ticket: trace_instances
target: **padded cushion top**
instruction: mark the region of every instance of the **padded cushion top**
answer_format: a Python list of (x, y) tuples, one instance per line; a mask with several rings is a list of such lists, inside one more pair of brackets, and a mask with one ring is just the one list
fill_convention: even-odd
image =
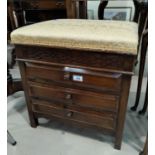
[(12, 43), (17, 44), (45, 46), (63, 48), (70, 48), (84, 50), (102, 52), (111, 52), (131, 54), (135, 55), (137, 54), (138, 36), (138, 27), (136, 23), (125, 21), (119, 21), (97, 20), (92, 20), (72, 19), (60, 19), (56, 20), (53, 20), (37, 23), (19, 28), (15, 30), (11, 33), (11, 39)]

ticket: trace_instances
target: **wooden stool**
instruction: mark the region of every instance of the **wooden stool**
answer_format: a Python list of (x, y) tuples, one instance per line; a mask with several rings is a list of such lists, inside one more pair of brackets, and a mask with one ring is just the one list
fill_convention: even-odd
[(119, 21), (111, 21), (89, 20), (66, 19), (62, 20), (56, 20), (43, 22), (24, 27), (16, 30), (11, 35), (11, 39), (15, 46), (17, 57), (19, 64), (24, 88), (31, 127), (37, 127), (39, 117), (45, 117), (58, 120), (78, 126), (88, 127), (97, 129), (111, 136), (115, 137), (115, 148), (120, 149), (121, 147), (123, 132), (126, 110), (130, 85), (135, 59), (137, 54), (138, 36), (138, 27), (136, 23)]

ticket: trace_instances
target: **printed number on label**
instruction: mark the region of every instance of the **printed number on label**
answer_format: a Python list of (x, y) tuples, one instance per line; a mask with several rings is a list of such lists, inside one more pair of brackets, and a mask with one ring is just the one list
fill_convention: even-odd
[(73, 81), (75, 81), (82, 82), (83, 80), (83, 76), (79, 75), (73, 75)]

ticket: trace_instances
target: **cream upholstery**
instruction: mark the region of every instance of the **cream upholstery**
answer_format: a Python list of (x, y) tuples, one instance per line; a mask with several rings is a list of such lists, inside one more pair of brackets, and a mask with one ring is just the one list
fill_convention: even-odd
[(69, 48), (87, 50), (94, 50), (99, 52), (106, 51), (106, 52), (110, 51), (122, 53), (133, 54), (137, 54), (138, 34), (138, 27), (136, 23), (124, 21), (114, 21), (92, 20), (70, 19), (61, 19), (57, 20), (53, 20), (42, 22), (27, 26), (22, 27), (17, 29), (11, 33), (11, 39), (12, 43), (17, 44), (35, 45), (46, 46), (65, 48)]

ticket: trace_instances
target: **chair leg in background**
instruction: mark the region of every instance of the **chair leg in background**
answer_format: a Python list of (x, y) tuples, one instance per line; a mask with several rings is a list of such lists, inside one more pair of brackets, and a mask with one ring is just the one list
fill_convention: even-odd
[(10, 144), (14, 145), (18, 144), (17, 143), (9, 132), (8, 130), (7, 132), (7, 140)]
[(135, 105), (132, 107), (131, 108), (132, 111), (136, 111), (139, 103), (141, 91), (143, 76), (145, 64), (145, 61), (147, 49), (148, 40), (147, 35), (143, 37), (142, 40), (142, 44), (140, 56), (140, 64), (139, 73), (138, 82), (137, 91)]
[(139, 111), (139, 114), (143, 114), (141, 115), (145, 114), (146, 111), (148, 106), (148, 82), (147, 84), (146, 93), (145, 98), (144, 105), (142, 109), (142, 110)]

